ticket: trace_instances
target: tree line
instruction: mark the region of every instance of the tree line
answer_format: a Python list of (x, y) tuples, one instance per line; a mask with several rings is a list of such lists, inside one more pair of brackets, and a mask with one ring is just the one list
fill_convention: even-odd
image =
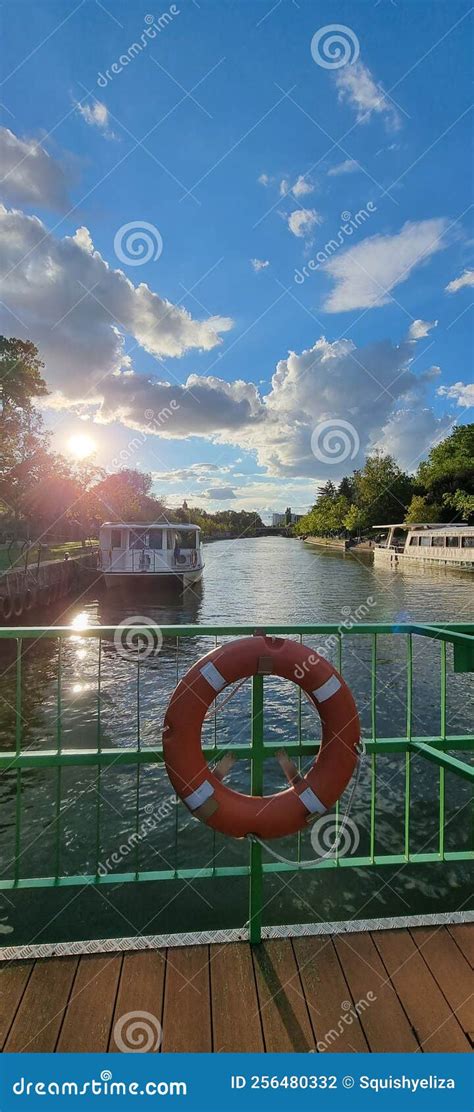
[(152, 494), (153, 476), (131, 467), (109, 474), (92, 460), (73, 461), (52, 450), (51, 439), (35, 403), (49, 393), (42, 373), (44, 365), (33, 342), (0, 336), (0, 533), (5, 541), (12, 537), (31, 540), (57, 538), (66, 540), (96, 538), (103, 520), (147, 522), (171, 519), (201, 525), (204, 537), (211, 538), (230, 534), (248, 535), (264, 526), (259, 514), (246, 511), (223, 510), (213, 514), (199, 507), (189, 507), (184, 503), (180, 509), (168, 510), (165, 497)]
[(474, 518), (474, 424), (456, 427), (445, 439), (433, 447), (414, 475), (404, 472), (391, 455), (376, 451), (368, 457), (363, 468), (344, 478), (337, 484), (329, 481), (318, 491), (312, 508), (297, 524), (294, 531), (300, 535), (329, 536), (333, 535), (352, 536), (372, 535), (373, 526), (402, 522), (471, 522)]

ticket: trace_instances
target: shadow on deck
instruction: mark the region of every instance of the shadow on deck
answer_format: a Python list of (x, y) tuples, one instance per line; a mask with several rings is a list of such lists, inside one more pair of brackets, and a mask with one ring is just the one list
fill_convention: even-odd
[[(126, 1049), (127, 1034), (139, 1038), (140, 1022), (143, 1049), (158, 1049), (160, 1023), (163, 1031), (162, 1052), (283, 1052), (288, 1051), (461, 1052), (470, 1050), (474, 1037), (474, 998), (471, 973), (474, 963), (474, 925), (452, 926), (269, 941), (253, 948), (243, 943), (149, 951), (5, 963), (0, 969), (0, 1047), (6, 1052), (100, 1052)], [(141, 1022), (136, 1013), (149, 1013)]]

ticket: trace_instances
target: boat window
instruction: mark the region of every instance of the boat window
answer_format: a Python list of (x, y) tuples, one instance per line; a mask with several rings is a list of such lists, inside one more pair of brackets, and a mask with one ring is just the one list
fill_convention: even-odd
[(417, 546), (419, 542), (419, 537), (417, 536), (412, 536), (410, 539), (410, 546)]
[(186, 549), (195, 549), (198, 535), (196, 532), (183, 530), (180, 534), (180, 539), (179, 543), (181, 548)]
[(118, 548), (122, 547), (122, 530), (112, 530), (111, 535), (111, 548)]
[(450, 547), (459, 547), (459, 536), (448, 536), (447, 539), (447, 546)]
[(420, 545), (426, 547), (430, 547), (431, 545), (431, 536), (427, 535), (424, 535), (420, 537)]
[(445, 547), (446, 542), (445, 541), (445, 537), (437, 534), (436, 534), (432, 536), (432, 545), (435, 546), (441, 547)]
[(130, 549), (141, 550), (145, 547), (147, 539), (147, 535), (145, 531), (141, 530), (133, 530), (130, 535)]
[(470, 535), (466, 536), (463, 536), (461, 543), (463, 548), (474, 548), (474, 535)]
[(155, 550), (163, 548), (163, 530), (151, 530), (149, 536), (149, 548)]

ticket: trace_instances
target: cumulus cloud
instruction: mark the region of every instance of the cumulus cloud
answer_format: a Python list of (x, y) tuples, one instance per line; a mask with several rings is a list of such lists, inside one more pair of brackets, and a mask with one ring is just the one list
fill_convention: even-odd
[(232, 500), (236, 498), (233, 488), (228, 486), (221, 486), (219, 487), (212, 487), (201, 494), (201, 497), (211, 500), (219, 501), (224, 500)]
[(340, 100), (349, 103), (351, 107), (355, 108), (357, 121), (362, 123), (367, 122), (375, 115), (382, 115), (389, 130), (398, 130), (401, 123), (399, 113), (380, 85), (377, 85), (369, 68), (359, 60), (353, 64), (338, 69), (335, 74), (335, 78)]
[(442, 386), (437, 389), (437, 394), (455, 400), (459, 406), (467, 408), (474, 406), (474, 384), (470, 383), (466, 384), (462, 382), (458, 382), (450, 386)]
[(446, 247), (447, 219), (435, 218), (417, 222), (407, 222), (397, 234), (368, 237), (348, 250), (338, 254), (325, 263), (323, 268), (335, 282), (335, 286), (326, 299), (324, 307), (330, 313), (384, 305), (391, 301), (390, 291), (407, 279), (415, 268), (428, 260), (433, 254)]
[(4, 126), (0, 131), (0, 161), (3, 171), (0, 187), (1, 194), (6, 199), (28, 204), (35, 204), (49, 208), (64, 210), (68, 203), (68, 183), (67, 176), (60, 163), (53, 158), (33, 139), (21, 139)]
[(81, 116), (89, 126), (96, 127), (103, 133), (106, 138), (111, 139), (116, 138), (109, 125), (109, 113), (106, 105), (99, 100), (95, 99), (92, 104), (81, 102), (76, 103), (77, 110)]
[(408, 330), (408, 339), (415, 341), (425, 338), (429, 335), (430, 331), (438, 325), (438, 321), (428, 322), (418, 319), (413, 321)]
[(386, 453), (392, 454), (403, 467), (410, 472), (415, 471), (419, 463), (428, 451), (448, 435), (453, 425), (453, 419), (448, 415), (437, 417), (431, 407), (409, 404), (398, 409), (390, 416), (371, 446)]
[(250, 261), (253, 268), (256, 273), (260, 272), (261, 270), (265, 269), (270, 265), (269, 260), (261, 260), (253, 257)]
[(461, 288), (474, 286), (474, 270), (470, 269), (465, 269), (463, 273), (458, 278), (453, 280), (445, 287), (445, 291), (451, 294), (458, 292)]
[(328, 176), (337, 176), (352, 173), (360, 170), (360, 165), (355, 159), (347, 159), (342, 162), (334, 166), (328, 170)]
[(291, 192), (295, 198), (298, 198), (312, 193), (315, 187), (311, 180), (306, 175), (299, 175), (295, 183), (291, 187), (289, 180), (283, 179), (280, 183), (280, 195), (285, 196)]
[[(112, 269), (93, 246), (87, 229), (80, 229), (74, 237), (55, 238), (38, 219), (0, 206), (2, 291), (1, 299), (14, 316), (16, 334), (22, 331), (17, 321), (25, 322), (24, 335), (36, 342), (48, 367), (48, 380), (56, 391), (60, 391), (70, 400), (96, 395), (103, 376), (121, 375), (132, 370), (131, 362), (124, 350), (124, 337), (129, 334), (146, 352), (157, 358), (178, 357), (193, 349), (210, 350), (221, 342), (219, 334), (231, 328), (232, 320), (216, 316), (203, 321), (195, 320), (187, 311), (155, 293), (144, 282), (136, 286), (119, 270)], [(4, 329), (11, 328), (12, 319), (6, 312)]]
[(259, 184), (263, 185), (264, 187), (268, 187), (273, 179), (266, 173), (261, 173), (257, 180)]
[(322, 223), (322, 217), (313, 209), (300, 209), (292, 212), (287, 218), (288, 226), (293, 235), (299, 238), (305, 238), (311, 233), (314, 227)]

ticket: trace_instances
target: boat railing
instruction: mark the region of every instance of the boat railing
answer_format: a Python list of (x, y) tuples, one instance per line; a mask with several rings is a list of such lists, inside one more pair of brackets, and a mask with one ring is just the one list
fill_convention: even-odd
[[(308, 842), (309, 831), (278, 843), (276, 857), (261, 844), (222, 838), (177, 806), (174, 845), (156, 865), (143, 864), (141, 832), (143, 777), (148, 787), (156, 785), (157, 801), (172, 799), (163, 764), (160, 727), (167, 698), (156, 654), (142, 660), (139, 639), (156, 637), (169, 662), (175, 656), (174, 683), (200, 655), (225, 639), (262, 632), (254, 626), (220, 625), (122, 626), (0, 628), (0, 652), (7, 661), (2, 675), (2, 696), (11, 704), (13, 740), (0, 754), (4, 793), (13, 793), (12, 851), (2, 869), (0, 890), (19, 890), (82, 889), (87, 885), (110, 893), (110, 886), (163, 884), (164, 901), (175, 899), (186, 885), (209, 896), (209, 882), (248, 885), (248, 925), (230, 924), (253, 942), (296, 923), (268, 893), (268, 885), (305, 869), (318, 878), (321, 901), (320, 930), (335, 916), (325, 909), (325, 893), (332, 889), (331, 875), (349, 869), (379, 872), (381, 888), (395, 884), (393, 876), (406, 867), (458, 865), (474, 860), (474, 846), (467, 818), (466, 792), (474, 777), (469, 757), (474, 748), (474, 732), (458, 727), (463, 715), (452, 714), (451, 699), (465, 707), (468, 673), (474, 671), (474, 626), (468, 623), (371, 624), (355, 618), (341, 624), (265, 625), (266, 634), (286, 636), (333, 651), (336, 665), (351, 683), (352, 663), (356, 658), (363, 687), (354, 691), (363, 726), (363, 812), (357, 811), (362, 836), (349, 847), (337, 835), (345, 830), (347, 800), (343, 799), (333, 812), (333, 852), (315, 854)], [(267, 736), (266, 697), (272, 677), (257, 675), (249, 679), (250, 697), (246, 719), (239, 706), (230, 730), (221, 741), (219, 702), (203, 747), (208, 761), (215, 762), (228, 750), (248, 764), (251, 793), (262, 794), (266, 763), (282, 746), (282, 736)], [(66, 642), (72, 639), (94, 639), (97, 663), (91, 680), (96, 720), (81, 744), (71, 745), (71, 706), (65, 689), (64, 666)], [(31, 652), (48, 647), (48, 706), (54, 710), (54, 735), (47, 746), (28, 730)], [(76, 803), (70, 782), (74, 769), (78, 777), (88, 774), (89, 790), (95, 793), (95, 820), (80, 832), (87, 845), (88, 869), (68, 871), (66, 849)], [(35, 784), (41, 792), (52, 777), (53, 790), (47, 822), (42, 812), (46, 858), (39, 873), (24, 825)], [(295, 686), (295, 720), (284, 748), (301, 767), (309, 763), (320, 745), (316, 715), (309, 734), (303, 724), (301, 690)], [(134, 784), (104, 832), (104, 783), (114, 770), (136, 774)], [(126, 738), (118, 738), (106, 721), (112, 705), (119, 700), (128, 673), (136, 704), (128, 710)], [(418, 700), (426, 698), (426, 655), (439, 703), (436, 728), (423, 728)], [(104, 838), (109, 848), (124, 841), (124, 828), (136, 835), (130, 854), (103, 873)], [(198, 862), (190, 866), (179, 849), (185, 823), (194, 846), (203, 851)], [(421, 806), (430, 810), (431, 836), (424, 842), (412, 831)], [(120, 643), (132, 636), (136, 645), (120, 663), (120, 674), (110, 670)], [(393, 844), (387, 844), (383, 808), (400, 826)], [(421, 802), (418, 790), (421, 771), (429, 768), (430, 795)], [(195, 930), (195, 906), (191, 912), (182, 911), (182, 931)], [(388, 647), (394, 649), (397, 674), (385, 672)], [(392, 728), (398, 704), (403, 704), (404, 729)], [(392, 727), (391, 737), (379, 727), (382, 709)], [(342, 892), (337, 920), (347, 919), (348, 913)], [(156, 692), (156, 708), (143, 705), (152, 690)], [(67, 809), (62, 795), (65, 776), (70, 784)], [(145, 718), (152, 721), (153, 730), (143, 738)], [(453, 807), (453, 783), (463, 797)], [(80, 926), (83, 937), (92, 937), (93, 927)], [(448, 913), (440, 896), (436, 910)], [(297, 903), (304, 921), (304, 898)], [(229, 912), (226, 921), (213, 926), (229, 927)], [(118, 934), (124, 930), (117, 915)], [(384, 899), (378, 904), (383, 919)]]

